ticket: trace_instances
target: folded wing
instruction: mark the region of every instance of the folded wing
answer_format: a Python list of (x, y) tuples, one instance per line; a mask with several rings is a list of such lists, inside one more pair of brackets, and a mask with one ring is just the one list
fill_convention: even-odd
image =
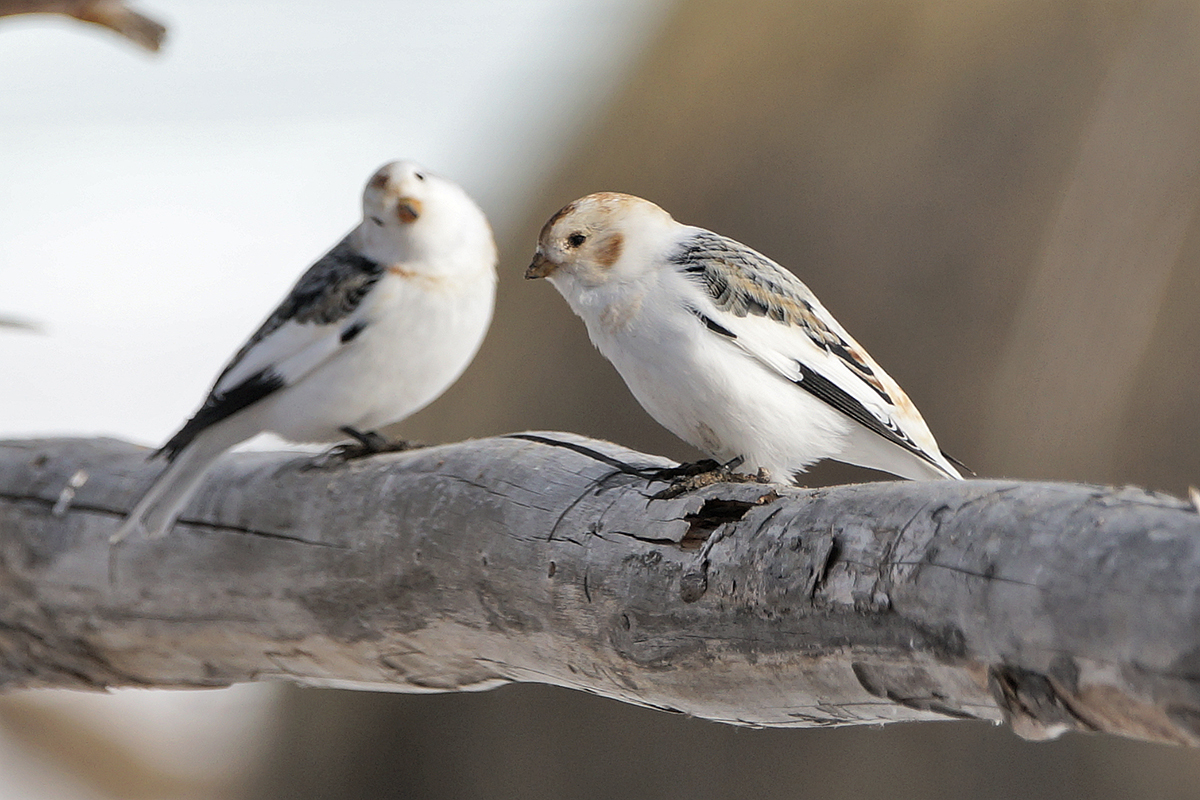
[(713, 336), (723, 337), (758, 362), (813, 395), (872, 432), (918, 457), (949, 477), (960, 477), (938, 448), (933, 436), (907, 395), (844, 330), (797, 277), (767, 257), (735, 241), (707, 231), (697, 231), (672, 258), (680, 272), (699, 289), (691, 310), (700, 317)]
[(296, 384), (358, 335), (368, 323), (361, 315), (363, 299), (385, 271), (381, 265), (356, 253), (345, 239), (307, 270), (286, 298), (250, 338), (219, 375), (201, 408), (156, 454), (172, 460), (204, 430), (283, 388)]

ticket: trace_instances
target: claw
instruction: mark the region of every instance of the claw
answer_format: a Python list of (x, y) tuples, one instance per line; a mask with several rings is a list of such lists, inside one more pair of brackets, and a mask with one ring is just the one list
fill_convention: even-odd
[(739, 456), (723, 464), (707, 459), (657, 471), (647, 476), (651, 482), (670, 480), (672, 485), (651, 496), (651, 500), (663, 500), (672, 499), (691, 492), (717, 483), (732, 482), (769, 482), (769, 475), (762, 469), (754, 476), (736, 474), (734, 471), (744, 463), (744, 458)]
[(383, 453), (402, 452), (419, 449), (429, 446), (423, 443), (403, 440), (391, 440), (375, 431), (364, 432), (350, 426), (343, 426), (338, 430), (355, 440), (355, 442), (334, 445), (312, 462), (311, 467), (315, 469), (327, 467), (334, 462), (347, 462)]
[(387, 438), (375, 431), (361, 431), (351, 426), (342, 426), (338, 430), (357, 441), (357, 445), (339, 445), (339, 447), (362, 450), (362, 455), (369, 455), (385, 451), (391, 444)]

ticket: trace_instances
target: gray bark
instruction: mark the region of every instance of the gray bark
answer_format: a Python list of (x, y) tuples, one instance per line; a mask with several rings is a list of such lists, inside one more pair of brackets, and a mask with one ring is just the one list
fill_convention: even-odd
[(1008, 721), (1021, 736), (1046, 739), (1071, 728), (1195, 746), (1200, 738), (1200, 515), (1191, 503), (1138, 489), (996, 481), (884, 483), (813, 489), (724, 483), (670, 500), (649, 499), (662, 486), (637, 473), (668, 461), (568, 434), (530, 434), (461, 443), (347, 462), (295, 453), (239, 453), (221, 459), (180, 522), (165, 539), (108, 545), (108, 536), (160, 468), (141, 448), (108, 439), (0, 442), (0, 687), (212, 686), (277, 677), (308, 684), (406, 691), (474, 690), (514, 681), (545, 682), (733, 724), (800, 727), (950, 718)]

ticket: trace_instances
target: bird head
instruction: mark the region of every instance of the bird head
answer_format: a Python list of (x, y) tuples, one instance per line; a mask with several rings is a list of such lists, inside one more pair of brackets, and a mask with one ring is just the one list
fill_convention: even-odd
[(604, 192), (586, 196), (569, 204), (552, 216), (542, 229), (534, 259), (524, 274), (527, 279), (547, 278), (561, 291), (568, 287), (585, 289), (634, 280), (652, 269), (658, 255), (680, 226), (659, 206), (640, 198), (620, 193)]
[(363, 222), (360, 228), (360, 244), (365, 255), (383, 263), (393, 263), (440, 255), (458, 246), (493, 247), (490, 228), (483, 213), (461, 187), (411, 161), (396, 161), (382, 166), (368, 181), (363, 194)]

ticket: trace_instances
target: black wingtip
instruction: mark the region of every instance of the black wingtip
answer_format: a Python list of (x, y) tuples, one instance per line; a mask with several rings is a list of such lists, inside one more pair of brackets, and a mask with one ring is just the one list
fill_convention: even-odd
[(170, 463), (205, 429), (252, 405), (273, 392), (285, 386), (284, 378), (269, 368), (262, 370), (222, 393), (212, 393), (192, 418), (161, 448), (150, 457), (163, 457)]
[(737, 339), (736, 334), (721, 325), (701, 311), (692, 306), (688, 305), (686, 309), (695, 316), (711, 331), (721, 336), (731, 339)]
[(973, 477), (977, 477), (977, 473), (961, 461), (943, 450), (941, 450), (941, 455), (957, 467)]
[(192, 424), (192, 419), (161, 447), (153, 452), (147, 458), (148, 462), (162, 457), (170, 464), (194, 437), (197, 432)]

